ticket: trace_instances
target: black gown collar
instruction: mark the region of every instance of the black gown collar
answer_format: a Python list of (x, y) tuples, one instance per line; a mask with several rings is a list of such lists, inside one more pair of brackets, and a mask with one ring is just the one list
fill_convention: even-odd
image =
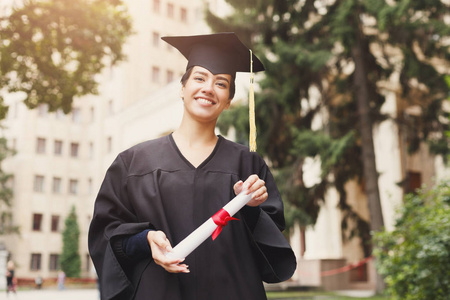
[(173, 133), (172, 133), (168, 135), (169, 140), (171, 144), (174, 148), (182, 160), (192, 169), (200, 169), (204, 166), (211, 160), (212, 160), (216, 153), (223, 139), (222, 135), (217, 135), (218, 139), (215, 146), (213, 150), (207, 158), (197, 167), (194, 166), (182, 153), (178, 147), (173, 137)]

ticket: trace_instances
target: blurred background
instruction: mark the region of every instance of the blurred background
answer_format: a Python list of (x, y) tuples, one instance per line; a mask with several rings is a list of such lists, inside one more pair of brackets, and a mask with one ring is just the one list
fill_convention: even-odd
[[(448, 270), (450, 253), (448, 222), (449, 142), (450, 0), (417, 1), (339, 0), (114, 0), (36, 0), (32, 1), (2, 0), (0, 4), (0, 167), (0, 270), (6, 270), (7, 261), (13, 261), (19, 286), (35, 286), (37, 278), (42, 278), (44, 287), (56, 284), (59, 271), (63, 270), (71, 283), (95, 283), (96, 275), (87, 250), (87, 234), (96, 195), (107, 169), (118, 153), (140, 142), (167, 134), (178, 127), (183, 112), (179, 81), (186, 68), (186, 58), (159, 38), (168, 35), (188, 35), (233, 31), (261, 58), (267, 70), (256, 76), (256, 115), (258, 151), (271, 167), (283, 197), (288, 228), (286, 232), (298, 259), (298, 268), (291, 280), (267, 289), (311, 287), (327, 290), (369, 290), (379, 292), (400, 284), (401, 279), (387, 276), (409, 271), (385, 269), (388, 263), (377, 269), (375, 261), (389, 262), (399, 245), (407, 245), (408, 233), (402, 236), (401, 225), (406, 222), (405, 201), (415, 199), (424, 207), (431, 207), (420, 219), (437, 213), (432, 209), (441, 205), (426, 199), (444, 199), (442, 218), (427, 225), (440, 230), (422, 243), (423, 230), (416, 236), (409, 232), (411, 248), (438, 245), (436, 265)], [(237, 74), (237, 91), (231, 110), (221, 116), (216, 132), (245, 145), (248, 139), (248, 98), (249, 76)], [(432, 263), (425, 263), (430, 269), (422, 278), (436, 272)], [(444, 271), (442, 285), (450, 283), (449, 273)], [(5, 289), (6, 281), (0, 276), (0, 290)], [(412, 255), (405, 265), (411, 265), (418, 256)]]

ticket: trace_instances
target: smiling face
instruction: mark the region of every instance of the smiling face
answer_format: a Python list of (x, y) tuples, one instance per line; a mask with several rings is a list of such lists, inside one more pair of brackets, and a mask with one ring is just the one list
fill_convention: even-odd
[(181, 97), (184, 99), (185, 111), (191, 117), (201, 122), (216, 122), (221, 112), (229, 107), (231, 102), (230, 93), (230, 86), (232, 83), (232, 77), (228, 74), (213, 74), (208, 70), (199, 66), (194, 66), (189, 77), (185, 82), (181, 91)]

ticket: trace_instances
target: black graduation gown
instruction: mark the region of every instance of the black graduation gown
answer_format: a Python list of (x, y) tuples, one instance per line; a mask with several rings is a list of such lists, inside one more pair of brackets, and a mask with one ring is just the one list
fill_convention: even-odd
[[(249, 152), (247, 147), (227, 140), (220, 135), (214, 151), (197, 169), (185, 159), (175, 144), (171, 134), (164, 137), (139, 144), (119, 154), (108, 170), (96, 200), (93, 218), (89, 231), (89, 250), (99, 277), (102, 299), (171, 300), (231, 300), (255, 300), (266, 299), (263, 282), (280, 282), (290, 278), (296, 267), (296, 259), (287, 241), (281, 233), (284, 228), (283, 205), (273, 178), (266, 164), (258, 154)], [(234, 216), (241, 221), (230, 221), (215, 241), (209, 238), (185, 259), (185, 263), (189, 266), (190, 274), (175, 274), (166, 272), (163, 268), (155, 264), (151, 257), (137, 260), (126, 256), (121, 250), (121, 239), (150, 228), (163, 231), (174, 246), (220, 209), (234, 197), (233, 186), (238, 180), (244, 180), (253, 173), (265, 180), (269, 196), (266, 202), (255, 208), (246, 206)]]

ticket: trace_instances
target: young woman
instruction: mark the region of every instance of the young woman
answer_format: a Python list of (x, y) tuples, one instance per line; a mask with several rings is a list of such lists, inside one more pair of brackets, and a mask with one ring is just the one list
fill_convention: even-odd
[[(228, 109), (234, 94), (235, 73), (239, 71), (250, 72), (250, 52), (233, 33), (183, 37), (167, 37), (163, 39), (178, 49), (188, 60), (187, 72), (182, 79), (181, 98), (184, 105), (184, 114), (179, 128), (169, 135), (137, 145), (119, 154), (107, 172), (97, 198), (89, 235), (89, 249), (99, 277), (102, 299), (199, 300), (243, 299), (252, 300), (266, 299), (262, 281), (277, 282), (289, 279), (295, 270), (296, 260), (288, 243), (281, 233), (284, 228), (283, 205), (272, 176), (263, 159), (256, 152), (249, 152), (247, 147), (227, 140), (214, 132), (217, 120), (223, 110)], [(170, 259), (165, 254), (221, 208), (241, 191), (253, 193), (251, 201), (234, 216), (241, 220), (230, 222), (216, 240), (208, 239), (184, 259)], [(253, 55), (254, 71), (260, 71), (264, 69), (260, 61)]]

